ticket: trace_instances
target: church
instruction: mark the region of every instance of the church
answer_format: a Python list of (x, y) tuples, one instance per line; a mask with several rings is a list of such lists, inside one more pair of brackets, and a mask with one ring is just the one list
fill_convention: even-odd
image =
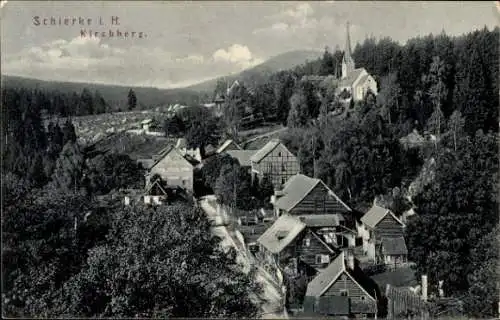
[(377, 84), (374, 78), (367, 72), (365, 68), (355, 68), (355, 63), (352, 57), (352, 53), (350, 41), (349, 28), (349, 23), (347, 23), (347, 28), (346, 43), (342, 63), (342, 70), (341, 77), (337, 82), (337, 93), (343, 100), (347, 102), (351, 100), (355, 102), (363, 100), (366, 94), (370, 91), (377, 96)]

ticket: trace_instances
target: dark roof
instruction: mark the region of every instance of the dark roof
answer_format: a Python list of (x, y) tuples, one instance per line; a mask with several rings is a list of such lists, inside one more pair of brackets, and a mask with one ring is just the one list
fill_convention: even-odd
[(377, 292), (377, 297), (380, 293), (376, 284), (376, 283), (364, 274), (362, 270), (356, 265), (354, 270), (347, 267), (345, 261), (345, 255), (342, 251), (329, 266), (318, 274), (308, 285), (306, 293), (306, 296), (321, 296), (329, 287), (335, 283), (341, 274), (345, 273), (349, 276), (372, 298), (375, 299), (374, 293)]
[(404, 255), (408, 254), (408, 252), (405, 241), (404, 237), (382, 237), (381, 242), (382, 240), (382, 253), (385, 255)]
[(238, 160), (239, 164), (244, 167), (250, 167), (251, 163), (250, 159), (255, 152), (254, 150), (229, 150), (225, 152), (232, 157)]
[(257, 242), (263, 246), (269, 251), (273, 253), (279, 253), (285, 248), (296, 238), (298, 234), (303, 231), (306, 225), (294, 217), (287, 215), (283, 215), (275, 221), (273, 225), (266, 230), (258, 239)]
[(279, 139), (272, 139), (252, 156), (250, 160), (253, 162), (259, 163), (262, 159), (275, 149), (281, 143)]
[(283, 195), (277, 199), (275, 203), (275, 207), (286, 211), (290, 211), (312, 191), (319, 183), (323, 184), (328, 191), (329, 195), (336, 199), (348, 212), (352, 210), (319, 179), (309, 177), (302, 174), (296, 174), (287, 180), (282, 191)]

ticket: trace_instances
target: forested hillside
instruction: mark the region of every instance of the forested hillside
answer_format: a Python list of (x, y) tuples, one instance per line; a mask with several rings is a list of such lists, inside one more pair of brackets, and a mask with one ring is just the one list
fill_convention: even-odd
[[(351, 111), (344, 117), (332, 116), (330, 107), (340, 105), (331, 86), (317, 85), (301, 80), (304, 75), (334, 75), (340, 71), (342, 52), (325, 52), (322, 58), (294, 69), (273, 74), (267, 81), (247, 90), (244, 85), (226, 98), (225, 126), (227, 132), (238, 132), (241, 121), (250, 114), (262, 116), (262, 121), (277, 121), (287, 125), (288, 130), (280, 136), (290, 150), (299, 157), (303, 173), (321, 178), (347, 203), (362, 214), (370, 207), (375, 198), (382, 198), (398, 216), (413, 207), (416, 215), (409, 218), (407, 229), (409, 259), (417, 263), (417, 275), (428, 274), (432, 292), (437, 293), (436, 283), (442, 280), (445, 295), (463, 301), (466, 314), (477, 317), (498, 315), (498, 267), (498, 241), (494, 241), (498, 230), (498, 169), (499, 43), (500, 29), (489, 30), (485, 28), (456, 38), (442, 34), (411, 39), (403, 46), (388, 38), (377, 41), (368, 39), (355, 47), (354, 58), (357, 67), (363, 67), (376, 77), (379, 89), (378, 96), (367, 95), (364, 101), (350, 106)], [(427, 184), (418, 188), (412, 198), (409, 186), (419, 176), (422, 164), (436, 162), (425, 178)], [(401, 143), (411, 133), (422, 141), (414, 145)], [(215, 93), (221, 94), (227, 84), (221, 83)]]

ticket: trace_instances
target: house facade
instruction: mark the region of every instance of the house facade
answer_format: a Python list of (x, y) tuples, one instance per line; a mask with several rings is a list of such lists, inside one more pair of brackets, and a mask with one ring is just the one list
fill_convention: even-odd
[(397, 266), (408, 262), (407, 258), (408, 252), (404, 238), (405, 237), (382, 237), (381, 242), (379, 256), (379, 260), (384, 262), (385, 264)]
[(295, 217), (287, 215), (283, 215), (257, 239), (258, 248), (257, 257), (266, 264), (272, 266), (276, 266), (287, 273), (296, 274), (303, 273), (313, 277), (319, 271), (327, 267), (332, 260), (341, 252), (328, 244), (310, 228), (304, 223)]
[(146, 188), (148, 188), (152, 177), (158, 174), (164, 182), (170, 187), (175, 186), (179, 187), (189, 192), (193, 192), (193, 173), (194, 169), (191, 163), (184, 158), (184, 157), (176, 148), (172, 147), (159, 156), (159, 157), (150, 169), (148, 174), (146, 176)]
[(363, 274), (361, 270), (355, 264), (353, 256), (342, 253), (325, 269), (321, 272), (308, 284), (304, 302), (304, 312), (309, 315), (320, 316), (367, 317), (375, 317), (377, 313), (377, 302), (376, 298), (378, 289), (377, 285), (373, 281)]
[(290, 177), (300, 172), (300, 165), (297, 157), (293, 154), (277, 139), (274, 139), (270, 141), (250, 158), (251, 163), (252, 177), (257, 177), (261, 181), (264, 175), (269, 175), (275, 189), (280, 189)]
[(271, 200), (274, 207), (276, 218), (285, 214), (296, 217), (305, 224), (326, 242), (336, 248), (340, 248), (355, 247), (357, 235), (352, 209), (348, 206), (319, 179), (311, 178), (301, 174), (297, 174), (290, 178), (285, 184), (283, 190), (277, 191)]
[(363, 239), (363, 249), (365, 254), (372, 260), (378, 260), (379, 255), (376, 253), (381, 252), (382, 238), (402, 238), (403, 240), (405, 224), (399, 219), (388, 209), (381, 207), (374, 203), (370, 209), (361, 219), (361, 224), (358, 225), (358, 232)]

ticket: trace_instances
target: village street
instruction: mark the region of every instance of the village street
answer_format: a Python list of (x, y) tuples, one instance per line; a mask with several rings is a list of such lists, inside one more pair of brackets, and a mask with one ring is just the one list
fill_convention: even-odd
[(237, 261), (242, 265), (244, 272), (249, 272), (252, 266), (257, 267), (257, 280), (262, 286), (263, 290), (262, 294), (258, 298), (261, 302), (261, 317), (264, 319), (284, 319), (288, 318), (283, 302), (284, 300), (282, 289), (271, 274), (257, 264), (253, 256), (245, 245), (243, 237), (239, 231), (230, 232), (226, 226), (227, 222), (229, 221), (229, 217), (226, 211), (217, 207), (217, 203), (214, 196), (205, 196), (199, 202), (200, 206), (208, 216), (209, 220), (214, 222), (213, 233), (221, 238), (221, 246), (228, 249), (232, 246), (237, 252)]

